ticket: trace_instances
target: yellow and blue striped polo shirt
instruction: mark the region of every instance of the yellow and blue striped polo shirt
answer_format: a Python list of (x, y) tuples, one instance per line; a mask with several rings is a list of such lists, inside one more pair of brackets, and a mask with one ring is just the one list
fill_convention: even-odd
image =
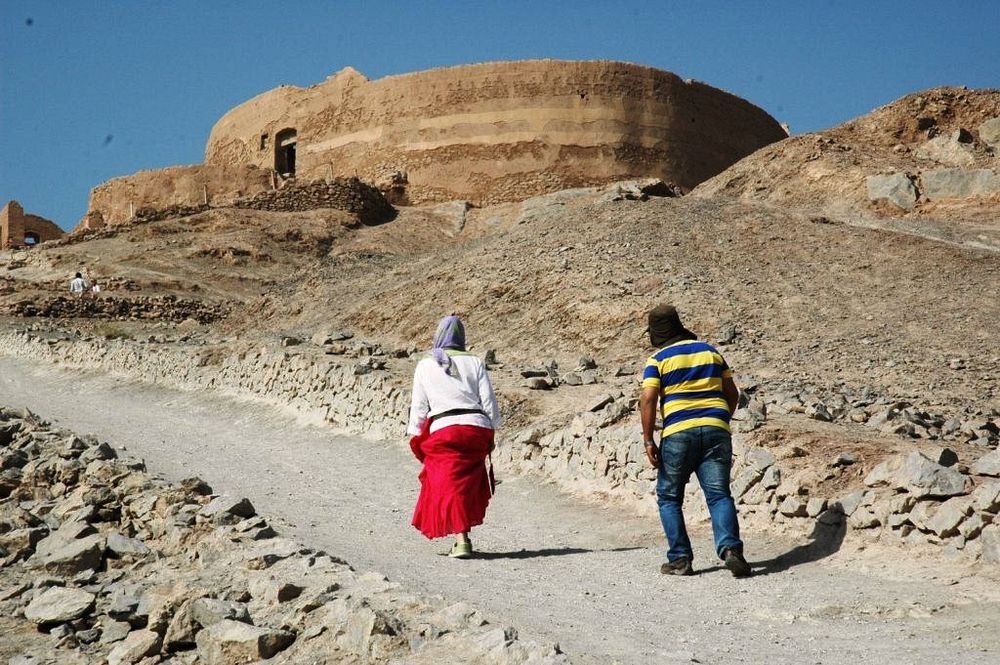
[(648, 359), (643, 373), (642, 388), (659, 388), (663, 426), (661, 437), (699, 426), (714, 426), (730, 431), (729, 423), (731, 414), (722, 389), (722, 379), (733, 374), (721, 354), (708, 343), (697, 340), (685, 340), (664, 347)]

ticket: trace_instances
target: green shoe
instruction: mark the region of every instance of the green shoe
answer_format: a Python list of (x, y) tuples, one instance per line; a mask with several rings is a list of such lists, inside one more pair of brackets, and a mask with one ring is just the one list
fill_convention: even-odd
[(448, 556), (452, 558), (463, 559), (471, 558), (472, 554), (472, 546), (471, 542), (455, 542)]

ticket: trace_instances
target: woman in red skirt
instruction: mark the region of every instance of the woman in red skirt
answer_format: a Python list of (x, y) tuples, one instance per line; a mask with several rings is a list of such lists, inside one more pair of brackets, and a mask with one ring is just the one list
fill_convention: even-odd
[(492, 469), (488, 470), (486, 461), (494, 447), (494, 430), (502, 423), (495, 396), (484, 362), (466, 351), (464, 326), (455, 315), (443, 318), (437, 328), (431, 351), (418, 364), (415, 371), (408, 429), (411, 449), (424, 466), (420, 474), (421, 490), (411, 523), (429, 539), (455, 534), (457, 539), (449, 555), (455, 558), (468, 558), (473, 554), (469, 533), (472, 527), (482, 524), (493, 489)]

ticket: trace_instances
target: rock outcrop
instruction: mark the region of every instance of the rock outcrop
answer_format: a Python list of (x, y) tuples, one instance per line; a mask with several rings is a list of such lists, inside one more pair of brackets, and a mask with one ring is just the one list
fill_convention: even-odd
[(723, 195), (812, 209), (821, 208), (836, 214), (851, 211), (877, 215), (956, 219), (966, 222), (977, 219), (994, 220), (1000, 199), (1000, 167), (998, 131), (1000, 124), (1000, 90), (956, 88), (938, 88), (909, 95), (836, 127), (824, 131), (794, 137), (777, 145), (769, 146), (698, 187), (694, 195), (705, 198)]

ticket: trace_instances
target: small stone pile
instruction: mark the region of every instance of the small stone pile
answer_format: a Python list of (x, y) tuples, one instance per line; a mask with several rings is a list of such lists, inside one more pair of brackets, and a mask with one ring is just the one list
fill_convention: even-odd
[(8, 304), (2, 311), (8, 315), (24, 317), (65, 318), (83, 318), (117, 320), (162, 320), (179, 322), (190, 318), (204, 324), (224, 318), (229, 310), (222, 304), (182, 298), (173, 295), (153, 296), (143, 296), (132, 298), (121, 298), (104, 293), (96, 297), (75, 297), (59, 295), (35, 299), (24, 299)]
[(109, 444), (46, 426), (31, 414), (0, 408), (0, 629), (0, 652), (18, 654), (11, 663), (67, 663), (232, 665), (274, 658), (274, 662), (331, 664), (345, 662), (430, 664), (461, 653), (463, 661), (496, 664), (568, 662), (558, 649), (520, 641), (513, 629), (490, 626), (476, 610), (462, 603), (450, 605), (409, 595), (377, 573), (358, 573), (340, 559), (278, 536), (247, 499), (216, 495), (197, 477), (172, 485), (146, 474), (143, 463), (120, 459)]
[(286, 212), (294, 212), (325, 208), (333, 208), (357, 214), (363, 223), (376, 224), (388, 221), (395, 217), (395, 210), (379, 189), (356, 178), (336, 178), (329, 180), (318, 180), (307, 183), (288, 181), (282, 188), (261, 193), (251, 197), (236, 199), (231, 205), (238, 208)]

